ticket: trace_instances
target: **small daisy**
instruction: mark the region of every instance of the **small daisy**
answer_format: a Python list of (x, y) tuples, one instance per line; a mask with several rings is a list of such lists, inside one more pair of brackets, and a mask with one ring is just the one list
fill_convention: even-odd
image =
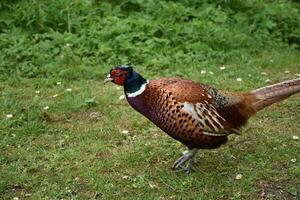
[(6, 114), (6, 118), (9, 119), (13, 117), (13, 114)]
[(126, 179), (130, 178), (128, 177), (130, 176), (125, 175), (121, 178)]
[(243, 175), (241, 174), (237, 174), (235, 178), (237, 180), (238, 180), (242, 179)]
[(128, 134), (130, 132), (127, 130), (122, 130), (123, 135), (124, 134)]
[(58, 82), (55, 84), (60, 85), (61, 85), (61, 82)]
[(215, 73), (211, 71), (208, 73), (212, 75)]
[(239, 82), (241, 82), (243, 80), (240, 78), (235, 79)]
[(41, 92), (38, 90), (34, 92), (37, 94), (39, 94)]
[(261, 72), (261, 75), (267, 75), (267, 73), (265, 72)]
[(270, 82), (270, 79), (266, 79), (265, 82)]
[(200, 74), (201, 73), (202, 74), (206, 74), (206, 70), (201, 70)]
[(221, 66), (220, 69), (221, 70), (225, 70), (227, 68), (225, 66)]
[(46, 106), (42, 109), (44, 110), (48, 110), (49, 108), (49, 106)]
[(291, 137), (294, 139), (292, 140), (299, 140), (299, 136), (295, 135)]
[(117, 99), (121, 100), (125, 99), (125, 95), (122, 95)]
[(291, 158), (291, 162), (295, 163), (297, 161), (294, 157), (292, 160)]
[(71, 92), (73, 90), (71, 88), (67, 88), (66, 91)]
[(55, 94), (51, 97), (55, 98), (59, 95), (57, 94)]

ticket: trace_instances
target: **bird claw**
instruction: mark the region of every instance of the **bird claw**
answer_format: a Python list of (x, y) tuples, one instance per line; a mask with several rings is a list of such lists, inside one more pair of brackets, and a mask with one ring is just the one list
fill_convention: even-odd
[[(193, 160), (195, 155), (197, 151), (197, 149), (193, 149), (188, 152), (175, 161), (172, 167), (172, 169), (176, 172), (180, 172), (184, 171), (187, 175), (188, 174), (193, 171), (194, 171), (192, 166), (193, 164)], [(182, 165), (187, 162), (188, 160), (188, 164), (184, 167)], [(180, 167), (181, 167), (181, 169), (177, 169)]]
[(173, 167), (174, 172), (178, 173), (179, 172), (185, 172), (183, 173), (188, 174), (195, 171), (195, 169), (193, 167), (193, 160), (189, 160), (188, 164), (184, 167), (183, 167), (180, 169), (174, 169)]
[(173, 170), (175, 170), (182, 166), (182, 164), (183, 164), (190, 159), (192, 158), (190, 157), (185, 154), (184, 155), (180, 157), (180, 158), (175, 161), (172, 167)]

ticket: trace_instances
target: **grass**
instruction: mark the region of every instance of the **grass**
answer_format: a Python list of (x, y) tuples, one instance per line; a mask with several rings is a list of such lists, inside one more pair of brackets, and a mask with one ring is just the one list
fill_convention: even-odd
[[(289, 16), (280, 5), (263, 2), (253, 5), (240, 2), (240, 8), (230, 1), (219, 1), (219, 6), (208, 1), (202, 5), (172, 2), (148, 3), (141, 1), (129, 1), (121, 5), (105, 2), (97, 7), (80, 1), (71, 5), (68, 1), (61, 1), (48, 7), (41, 1), (33, 1), (33, 8), (40, 8), (30, 12), (18, 12), (29, 7), (21, 1), (3, 4), (1, 8), (15, 8), (10, 20), (2, 20), (0, 24), (1, 31), (0, 92), (0, 199), (85, 199), (298, 199), (300, 195), (300, 142), (292, 137), (299, 136), (300, 96), (296, 95), (261, 112), (251, 119), (241, 136), (231, 135), (227, 144), (216, 150), (201, 150), (197, 156), (196, 172), (188, 176), (172, 172), (170, 167), (186, 148), (172, 139), (131, 108), (125, 100), (118, 100), (124, 91), (113, 84), (103, 84), (103, 80), (110, 68), (117, 64), (134, 61), (135, 69), (149, 79), (167, 76), (178, 76), (213, 85), (218, 88), (231, 91), (247, 91), (269, 84), (297, 77), (300, 72), (300, 61), (297, 36), (286, 35), (288, 30), (296, 31), (298, 27), (292, 21), (299, 12), (296, 8)], [(247, 22), (256, 18), (254, 25), (256, 31), (252, 32), (247, 28)], [(189, 15), (199, 20), (183, 22)], [(252, 17), (251, 12), (260, 8), (262, 12)], [(268, 25), (261, 24), (259, 19), (270, 20)], [(189, 27), (182, 36), (181, 26)], [(285, 8), (290, 8), (291, 2), (284, 2)], [(102, 13), (102, 18), (94, 17), (98, 11)], [(54, 8), (61, 8), (61, 12), (56, 14)], [(235, 179), (238, 174), (242, 175), (242, 179)], [(165, 11), (161, 17), (159, 10)], [(200, 74), (203, 69), (207, 74)], [(202, 31), (197, 32), (199, 25)], [(237, 78), (243, 79), (238, 83)]]
[[(299, 141), (291, 139), (293, 135), (299, 135), (299, 96), (295, 96), (284, 102), (273, 106), (260, 113), (249, 123), (242, 136), (231, 136), (228, 144), (214, 151), (203, 150), (198, 154), (197, 172), (188, 176), (174, 173), (169, 169), (172, 163), (184, 149), (182, 145), (171, 139), (147, 120), (131, 109), (125, 101), (117, 98), (124, 93), (113, 85), (103, 85), (102, 80), (79, 81), (65, 82), (58, 79), (48, 80), (36, 78), (26, 79), (2, 81), (1, 108), (2, 112), (1, 127), (1, 189), (3, 198), (25, 197), (33, 199), (58, 198), (70, 199), (113, 198), (145, 198), (154, 199), (158, 198), (239, 199), (260, 198), (264, 191), (266, 196), (275, 199), (287, 198), (296, 199), (299, 194)], [(294, 78), (299, 69), (298, 58), (291, 56), (285, 59), (287, 55), (276, 55), (273, 60), (283, 60), (285, 67), (276, 68), (274, 63), (268, 67), (257, 69), (229, 66), (223, 72), (217, 68), (210, 68), (215, 74), (198, 75), (186, 74), (186, 77), (195, 77), (194, 81), (212, 82), (219, 87), (239, 91), (245, 91), (265, 84), (264, 79), (270, 79), (274, 82)], [(243, 174), (242, 180), (235, 180), (236, 174)], [(13, 113), (13, 118), (6, 119), (5, 114)], [(244, 80), (240, 83), (234, 79), (239, 76)], [(121, 130), (128, 130), (129, 134), (124, 134)], [(265, 62), (265, 57), (261, 57), (261, 62)], [(44, 106), (49, 106), (49, 110), (44, 110)], [(298, 160), (294, 163), (290, 160), (294, 158)], [(71, 93), (65, 90), (72, 87)], [(264, 71), (269, 75), (260, 75)], [(284, 74), (287, 69), (290, 74)], [(56, 85), (60, 80), (62, 85)], [(40, 93), (36, 94), (37, 89)]]

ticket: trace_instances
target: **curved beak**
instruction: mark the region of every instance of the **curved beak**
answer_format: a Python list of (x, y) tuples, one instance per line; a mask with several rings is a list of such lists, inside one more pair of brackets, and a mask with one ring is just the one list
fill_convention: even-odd
[(113, 78), (112, 79), (109, 73), (104, 81), (104, 84), (108, 82), (110, 82), (114, 79)]

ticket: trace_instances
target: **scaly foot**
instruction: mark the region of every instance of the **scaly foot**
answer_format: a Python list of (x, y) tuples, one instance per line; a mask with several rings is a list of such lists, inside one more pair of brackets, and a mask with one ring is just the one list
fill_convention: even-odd
[[(174, 162), (172, 169), (176, 172), (184, 171), (187, 175), (189, 173), (193, 170), (192, 168), (194, 160), (194, 156), (195, 156), (198, 150), (199, 149), (194, 148), (186, 153)], [(181, 165), (188, 161), (188, 164), (184, 167)], [(181, 169), (177, 169), (180, 168), (181, 166)]]

